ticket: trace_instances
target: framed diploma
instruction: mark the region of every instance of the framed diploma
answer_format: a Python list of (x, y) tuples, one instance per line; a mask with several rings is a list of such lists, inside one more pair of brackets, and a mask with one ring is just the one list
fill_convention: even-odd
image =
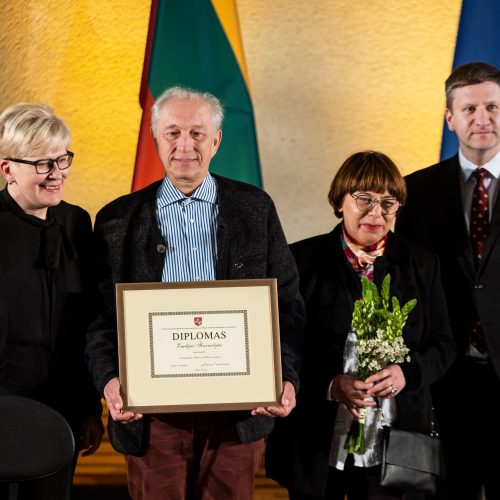
[(277, 404), (282, 390), (277, 290), (276, 279), (260, 279), (199, 282), (157, 283), (124, 283), (116, 285), (119, 367), (121, 387), (125, 409), (140, 413), (240, 410)]

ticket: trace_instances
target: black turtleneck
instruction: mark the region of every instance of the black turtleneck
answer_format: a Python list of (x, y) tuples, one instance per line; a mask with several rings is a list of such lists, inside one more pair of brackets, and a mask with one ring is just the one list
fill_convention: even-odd
[(57, 206), (48, 208), (46, 221), (25, 213), (5, 189), (0, 194), (0, 393), (16, 393), (42, 400), (65, 414), (99, 414), (99, 403), (94, 390), (90, 384), (83, 360), (83, 347), (85, 331), (94, 313), (94, 297), (95, 288), (91, 263), (91, 225), (89, 215), (81, 208), (62, 202)]

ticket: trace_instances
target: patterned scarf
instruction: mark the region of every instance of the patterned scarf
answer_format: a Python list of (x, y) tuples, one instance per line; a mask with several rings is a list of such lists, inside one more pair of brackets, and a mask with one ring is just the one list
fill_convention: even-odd
[(357, 244), (349, 237), (343, 224), (341, 238), (343, 250), (347, 258), (357, 275), (361, 278), (365, 276), (368, 280), (373, 281), (374, 275), (374, 265), (376, 258), (384, 254), (387, 235), (378, 242), (368, 246), (364, 247)]

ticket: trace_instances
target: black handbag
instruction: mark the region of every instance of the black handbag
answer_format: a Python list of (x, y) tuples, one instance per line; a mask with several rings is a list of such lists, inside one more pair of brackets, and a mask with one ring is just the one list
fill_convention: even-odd
[(439, 441), (435, 434), (429, 435), (385, 427), (382, 468), (380, 485), (387, 487), (392, 487), (431, 494), (435, 493), (437, 478), (440, 470)]

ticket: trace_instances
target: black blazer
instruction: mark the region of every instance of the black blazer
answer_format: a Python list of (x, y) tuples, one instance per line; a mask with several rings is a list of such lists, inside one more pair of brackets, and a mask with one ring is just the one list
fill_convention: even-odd
[[(307, 319), (304, 341), (303, 367), (301, 371), (301, 387), (296, 408), (288, 418), (278, 421), (269, 439), (266, 454), (266, 466), (268, 475), (286, 487), (314, 496), (323, 496), (326, 486), (329, 456), (337, 407), (336, 401), (327, 401), (327, 392), (331, 380), (343, 371), (343, 354), (345, 341), (350, 330), (354, 301), (361, 296), (361, 283), (344, 254), (341, 244), (341, 224), (330, 233), (305, 240), (292, 245), (300, 276), (300, 288), (306, 303)], [(446, 305), (440, 282), (439, 264), (437, 258), (389, 233), (385, 255), (376, 259), (375, 282), (379, 285), (386, 274), (391, 273), (391, 295), (397, 296), (402, 303), (417, 298), (417, 305), (410, 316), (404, 331), (404, 339), (411, 351), (411, 361), (401, 365), (408, 385), (396, 398), (398, 416), (396, 427), (424, 432), (430, 431), (431, 415), (431, 401), (429, 385), (442, 376), (453, 361), (455, 349), (448, 323)]]
[(483, 258), (478, 269), (475, 269), (472, 250), (466, 225), (460, 188), (460, 167), (457, 155), (447, 160), (407, 176), (408, 198), (406, 204), (398, 218), (396, 229), (397, 233), (425, 247), (439, 256), (441, 264), (442, 280), (447, 300), (451, 323), (459, 354), (457, 370), (464, 357), (468, 342), (471, 322), (477, 314), (482, 324), (489, 355), (496, 373), (500, 379), (500, 219), (500, 203), (498, 198), (494, 206)]
[[(217, 239), (217, 256), (216, 279), (277, 278), (283, 379), (292, 382), (297, 389), (299, 384), (300, 349), (299, 345), (304, 323), (304, 306), (298, 288), (298, 276), (294, 260), (288, 248), (273, 202), (265, 192), (250, 185), (214, 175), (217, 183), (217, 201), (219, 212)], [(122, 197), (110, 203), (97, 214), (95, 226), (95, 237), (100, 263), (100, 285), (104, 308), (103, 312), (90, 328), (87, 337), (88, 364), (96, 385), (101, 392), (108, 381), (118, 375), (116, 316), (114, 284), (120, 282), (161, 282), (166, 243), (161, 235), (156, 217), (156, 196), (161, 180), (137, 192)], [(116, 450), (128, 454), (140, 454), (146, 441), (144, 435), (149, 425), (146, 417), (137, 422), (125, 425), (109, 420), (109, 432), (111, 441)], [(241, 442), (251, 442), (267, 436), (273, 427), (274, 419), (262, 416), (252, 417), (248, 411), (232, 413)]]

